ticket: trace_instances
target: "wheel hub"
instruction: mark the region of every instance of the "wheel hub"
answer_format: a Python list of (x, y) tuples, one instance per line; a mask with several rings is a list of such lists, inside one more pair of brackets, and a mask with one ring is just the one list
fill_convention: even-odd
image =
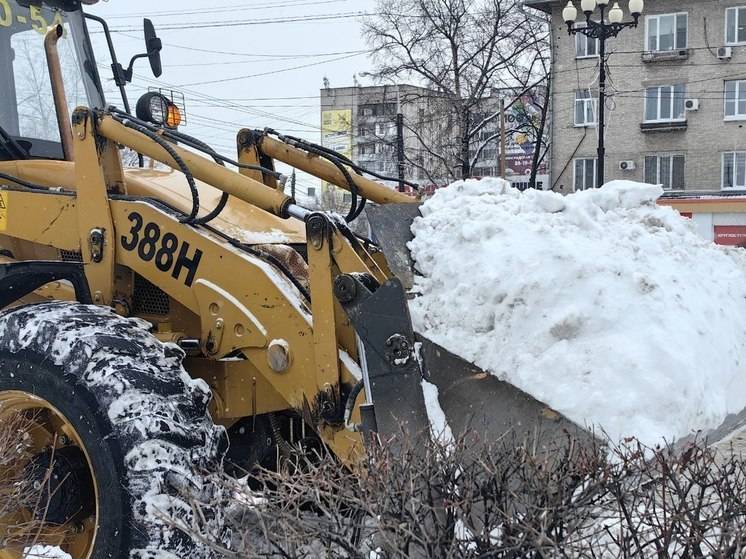
[(23, 550), (31, 544), (59, 547), (75, 559), (91, 559), (97, 532), (99, 497), (90, 459), (82, 439), (72, 423), (54, 405), (34, 394), (19, 390), (0, 391), (0, 428), (4, 425), (6, 430), (16, 429), (24, 443), (24, 452), (6, 473), (6, 479), (16, 480), (21, 489), (16, 507), (5, 507), (6, 515), (0, 517), (0, 559), (20, 559), (25, 556)]
[(36, 520), (60, 526), (72, 522), (79, 522), (95, 512), (95, 499), (93, 483), (85, 455), (79, 447), (69, 446), (58, 449), (48, 449), (34, 457), (27, 467), (27, 479), (31, 480), (34, 488), (41, 491), (41, 506), (35, 507), (34, 516)]

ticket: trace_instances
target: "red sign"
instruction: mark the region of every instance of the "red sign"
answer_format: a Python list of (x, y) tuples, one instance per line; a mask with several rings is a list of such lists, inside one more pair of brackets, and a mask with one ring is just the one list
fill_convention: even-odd
[(714, 226), (715, 236), (715, 243), (721, 245), (746, 247), (746, 226)]

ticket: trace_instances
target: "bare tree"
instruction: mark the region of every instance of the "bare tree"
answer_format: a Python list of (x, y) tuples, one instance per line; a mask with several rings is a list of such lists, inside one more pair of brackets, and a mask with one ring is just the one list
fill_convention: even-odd
[(495, 109), (495, 90), (508, 88), (512, 93), (511, 99), (518, 99), (545, 82), (548, 71), (548, 27), (525, 13), (520, 0), (378, 0), (377, 15), (366, 19), (363, 32), (374, 52), (377, 68), (375, 76), (383, 81), (398, 82), (415, 79), (433, 92), (424, 111), (426, 118), (404, 123), (420, 145), (406, 155), (410, 164), (423, 169), (435, 182), (471, 176), (476, 159), (489, 143), (496, 145), (500, 132), (492, 132), (500, 113)]

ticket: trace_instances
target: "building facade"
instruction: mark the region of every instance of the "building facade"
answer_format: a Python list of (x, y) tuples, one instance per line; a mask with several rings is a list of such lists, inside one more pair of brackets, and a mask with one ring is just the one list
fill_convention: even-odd
[[(670, 191), (746, 191), (746, 0), (648, 0), (638, 28), (626, 29), (607, 42), (608, 68), (606, 115), (606, 180), (625, 179), (661, 184)], [(596, 186), (599, 57), (597, 42), (582, 35), (570, 36), (561, 15), (567, 0), (526, 0), (526, 4), (551, 14), (553, 63), (551, 184), (555, 191), (567, 193)], [(620, 2), (628, 20), (627, 2)]]
[[(403, 123), (404, 177), (426, 188), (442, 186), (460, 176), (456, 162), (461, 151), (461, 138), (452, 107), (442, 102), (442, 95), (429, 89), (408, 85), (327, 88), (321, 89), (322, 144), (347, 156), (371, 171), (393, 177), (398, 175), (396, 116), (401, 111)], [(469, 151), (472, 177), (500, 176), (500, 101), (505, 102), (506, 150), (506, 178), (520, 188), (527, 187), (536, 147), (535, 130), (541, 117), (541, 104), (544, 100), (544, 91), (524, 92), (493, 90), (479, 102), (469, 116), (475, 128), (470, 142)], [(537, 183), (543, 189), (548, 182), (548, 162), (541, 158)], [(444, 161), (450, 162), (453, 166), (446, 170)]]
[(426, 165), (437, 165), (423, 153), (419, 153), (419, 143), (413, 131), (429, 136), (436, 133), (436, 128), (426, 118), (434, 98), (432, 92), (424, 88), (408, 85), (390, 85), (386, 86), (323, 88), (320, 93), (322, 144), (348, 157), (366, 169), (389, 177), (398, 177), (397, 138), (397, 115), (400, 111), (407, 126), (402, 127), (404, 148), (413, 163), (404, 165), (404, 179), (418, 183), (427, 182), (427, 176), (421, 169)]

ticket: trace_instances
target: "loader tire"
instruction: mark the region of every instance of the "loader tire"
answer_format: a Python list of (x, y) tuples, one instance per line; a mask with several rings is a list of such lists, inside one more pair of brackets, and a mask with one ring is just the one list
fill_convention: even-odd
[[(63, 302), (51, 302), (21, 307), (0, 315), (0, 421), (3, 406), (19, 406), (25, 396), (40, 405), (46, 418), (53, 413), (75, 433), (71, 446), (78, 442), (86, 456), (93, 484), (95, 519), (76, 520), (79, 533), (84, 525), (96, 527), (85, 548), (79, 542), (66, 544), (74, 559), (212, 559), (215, 553), (207, 542), (226, 546), (230, 538), (223, 526), (220, 509), (210, 505), (221, 500), (218, 490), (204, 473), (217, 471), (228, 446), (224, 428), (214, 426), (207, 409), (211, 394), (206, 383), (191, 379), (181, 365), (184, 353), (174, 344), (163, 344), (148, 332), (150, 325), (143, 320), (123, 318), (102, 307)], [(188, 501), (202, 502), (201, 514), (195, 514)], [(200, 538), (196, 540), (188, 534), (199, 523)]]

